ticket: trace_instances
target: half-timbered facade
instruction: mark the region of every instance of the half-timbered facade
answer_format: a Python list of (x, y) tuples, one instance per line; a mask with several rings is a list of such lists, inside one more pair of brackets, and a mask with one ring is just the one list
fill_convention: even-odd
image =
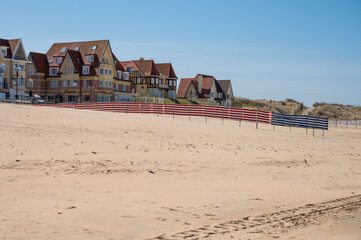
[(171, 63), (157, 63), (156, 66), (158, 71), (160, 75), (159, 84), (159, 90), (165, 98), (166, 97), (171, 98), (175, 98), (176, 96), (177, 82), (178, 79), (175, 73)]

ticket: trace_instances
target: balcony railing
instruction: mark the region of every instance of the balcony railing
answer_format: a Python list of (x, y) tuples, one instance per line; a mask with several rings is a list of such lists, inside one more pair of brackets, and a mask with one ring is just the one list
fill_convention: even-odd
[(170, 87), (168, 85), (164, 84), (159, 84), (159, 88), (167, 89)]

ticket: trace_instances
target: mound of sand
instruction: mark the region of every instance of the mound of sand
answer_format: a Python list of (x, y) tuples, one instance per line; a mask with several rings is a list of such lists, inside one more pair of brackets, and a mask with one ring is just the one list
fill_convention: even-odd
[(127, 114), (46, 107), (0, 104), (0, 216), (0, 239), (149, 239), (157, 236), (161, 239), (190, 239), (207, 237), (213, 239), (268, 239), (272, 238), (287, 239), (332, 239), (359, 239), (361, 232), (360, 223), (361, 163), (361, 129), (332, 128), (322, 138), (322, 132), (316, 130), (316, 136), (306, 135), (305, 130), (277, 127), (274, 132), (272, 126), (260, 124), (257, 131), (254, 123), (239, 122), (216, 119), (191, 118), (166, 116)]

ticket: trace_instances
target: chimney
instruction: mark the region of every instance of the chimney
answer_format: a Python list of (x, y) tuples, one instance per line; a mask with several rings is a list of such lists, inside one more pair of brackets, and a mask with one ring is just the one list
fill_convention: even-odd
[(198, 78), (198, 92), (200, 95), (202, 91), (202, 87), (203, 75), (199, 75)]
[(144, 59), (145, 58), (141, 57), (140, 56), (139, 61), (144, 61)]

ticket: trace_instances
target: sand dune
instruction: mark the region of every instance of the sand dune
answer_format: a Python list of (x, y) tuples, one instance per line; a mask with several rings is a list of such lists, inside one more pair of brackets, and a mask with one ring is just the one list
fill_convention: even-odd
[(203, 118), (192, 117), (190, 123), (186, 117), (126, 114), (45, 107), (0, 104), (0, 126), (0, 239), (150, 239), (155, 237), (166, 239), (244, 239), (333, 239), (361, 239), (360, 195), (361, 191), (361, 129), (330, 128), (323, 139), (321, 131), (316, 131), (316, 137), (302, 129), (277, 128), (274, 132), (272, 126), (260, 124), (257, 131), (254, 123), (238, 122), (209, 119), (207, 124)]

